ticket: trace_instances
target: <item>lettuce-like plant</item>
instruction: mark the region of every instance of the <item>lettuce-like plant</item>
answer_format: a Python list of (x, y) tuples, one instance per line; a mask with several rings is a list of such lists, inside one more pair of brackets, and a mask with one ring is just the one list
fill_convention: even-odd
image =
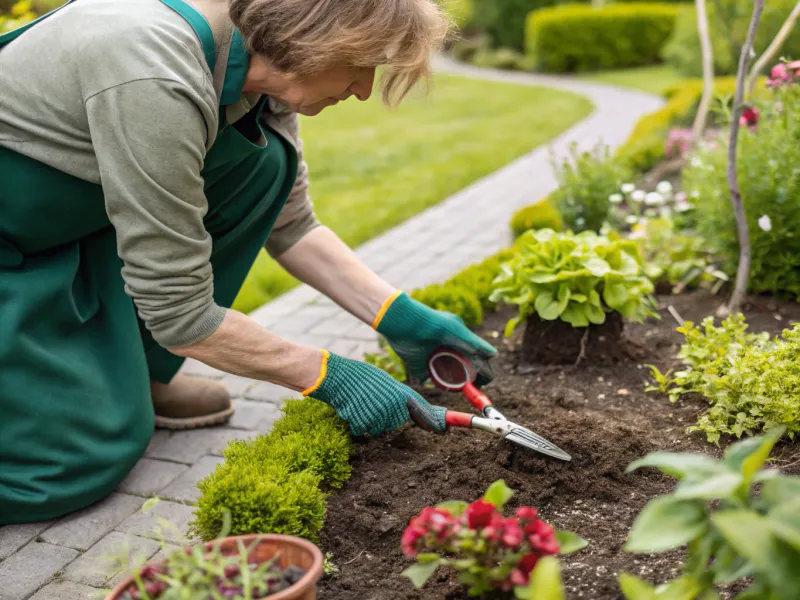
[(417, 588), (421, 588), (440, 566), (451, 566), (460, 572), (460, 581), (468, 586), (469, 596), (477, 596), (493, 590), (514, 590), (519, 599), (542, 598), (532, 594), (548, 592), (553, 599), (561, 590), (557, 561), (553, 566), (553, 555), (575, 552), (586, 546), (587, 542), (574, 533), (556, 530), (538, 518), (536, 509), (529, 507), (518, 507), (512, 517), (503, 517), (503, 507), (514, 494), (500, 479), (488, 488), (483, 498), (470, 504), (462, 501), (450, 501), (434, 507), (427, 507), (417, 516), (412, 518), (402, 537), (401, 544), (405, 556), (416, 558), (418, 562), (402, 572)]
[[(728, 447), (721, 461), (703, 454), (655, 452), (629, 465), (628, 472), (643, 467), (655, 467), (679, 480), (671, 495), (656, 497), (648, 503), (637, 517), (623, 550), (636, 553), (663, 552), (689, 544), (679, 578), (656, 586), (624, 572), (619, 579), (623, 593), (628, 600), (716, 600), (720, 598), (713, 586), (737, 583), (747, 587), (736, 598), (772, 600), (799, 600), (800, 589), (800, 478), (786, 475), (777, 470), (762, 470), (774, 445), (785, 431), (779, 426), (764, 436), (740, 441)], [(760, 483), (760, 494), (755, 490)]]
[(640, 321), (649, 316), (656, 316), (652, 282), (644, 273), (642, 260), (636, 242), (623, 239), (613, 232), (606, 235), (584, 232), (580, 234), (558, 233), (548, 229), (523, 233), (516, 243), (517, 254), (501, 266), (502, 273), (495, 281), (491, 300), (519, 305), (519, 314), (508, 322), (505, 335), (510, 335), (519, 323), (535, 313), (543, 320), (561, 320), (575, 327), (584, 327), (605, 322), (607, 311), (616, 311), (627, 319)]

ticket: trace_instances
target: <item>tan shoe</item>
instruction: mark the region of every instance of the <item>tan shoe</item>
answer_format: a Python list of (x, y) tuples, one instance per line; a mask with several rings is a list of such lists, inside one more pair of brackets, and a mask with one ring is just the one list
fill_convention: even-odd
[(168, 429), (189, 429), (219, 424), (228, 420), (234, 411), (228, 391), (224, 385), (213, 381), (181, 374), (177, 374), (168, 385), (151, 381), (151, 390), (154, 409), (156, 427)]

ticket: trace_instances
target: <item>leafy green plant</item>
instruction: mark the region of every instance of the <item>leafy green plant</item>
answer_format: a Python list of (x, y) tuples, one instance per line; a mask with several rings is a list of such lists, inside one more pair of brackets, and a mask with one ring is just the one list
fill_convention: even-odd
[(475, 327), (483, 323), (483, 312), (480, 300), (473, 291), (464, 286), (447, 284), (434, 284), (412, 291), (411, 297), (416, 300), (434, 309), (452, 313), (460, 317), (468, 327)]
[(663, 3), (635, 3), (623, 4), (613, 3), (601, 8), (576, 4), (536, 10), (529, 14), (526, 21), (525, 38), (526, 53), (530, 55), (537, 70), (559, 73), (614, 69), (659, 63), (662, 49), (674, 30), (679, 7)]
[(592, 231), (599, 232), (609, 213), (609, 196), (617, 191), (630, 174), (627, 169), (612, 157), (607, 146), (598, 143), (591, 151), (579, 152), (577, 144), (573, 143), (570, 147), (569, 156), (558, 162), (553, 158), (553, 166), (558, 183), (558, 187), (549, 197), (563, 220), (565, 227), (573, 232)]
[(513, 216), (510, 223), (511, 230), (515, 238), (519, 236), (526, 231), (540, 229), (551, 229), (555, 231), (561, 231), (563, 228), (563, 222), (560, 214), (548, 197), (543, 199), (536, 203), (519, 209)]
[(688, 393), (699, 393), (711, 404), (711, 408), (699, 417), (698, 422), (688, 430), (705, 432), (709, 442), (717, 443), (723, 433), (737, 436), (753, 435), (762, 429), (785, 426), (791, 439), (800, 429), (800, 324), (784, 331), (780, 337), (771, 340), (767, 333), (749, 334), (744, 318), (741, 314), (730, 316), (717, 328), (711, 316), (704, 320), (699, 328), (690, 322), (678, 329), (685, 337), (679, 356), (685, 365), (684, 369), (675, 373), (663, 373), (650, 366), (656, 385), (647, 389), (666, 392), (673, 402)]
[(524, 45), (526, 17), (533, 9), (565, 3), (569, 0), (472, 0), (473, 8), (471, 22), (472, 26), (487, 33), (495, 46), (510, 48), (521, 51)]
[(385, 371), (396, 380), (402, 382), (406, 382), (407, 376), (404, 362), (394, 351), (384, 338), (380, 336), (379, 341), (380, 350), (375, 353), (365, 353), (363, 357), (364, 362), (377, 367)]
[(617, 311), (625, 318), (639, 321), (656, 314), (654, 310), (653, 284), (644, 274), (639, 249), (634, 241), (620, 239), (618, 234), (599, 235), (588, 231), (580, 234), (558, 233), (547, 229), (525, 233), (517, 241), (518, 254), (502, 266), (502, 273), (495, 282), (492, 300), (519, 305), (519, 314), (508, 322), (505, 335), (510, 335), (518, 324), (534, 313), (544, 320), (562, 320), (577, 328), (605, 322), (607, 311)]
[(194, 534), (205, 540), (213, 539), (222, 526), (225, 511), (230, 510), (233, 516), (231, 532), (236, 535), (255, 533), (283, 533), (315, 540), (322, 526), (328, 489), (340, 487), (351, 475), (349, 460), (351, 448), (347, 427), (328, 406), (311, 398), (285, 401), (282, 416), (274, 424), (270, 433), (252, 440), (231, 442), (224, 451), (225, 462), (197, 485), (201, 492), (191, 529)]
[[(776, 88), (770, 101), (759, 103), (760, 120), (756, 128), (741, 128), (737, 164), (739, 187), (747, 216), (752, 258), (748, 287), (750, 291), (786, 295), (800, 300), (800, 236), (795, 235), (800, 223), (800, 204), (794, 200), (800, 195), (800, 143), (800, 84)], [(720, 258), (722, 270), (732, 275), (736, 272), (739, 256), (738, 239), (727, 186), (727, 144), (721, 139), (719, 144), (701, 146), (693, 155), (683, 173), (683, 188), (695, 205), (697, 228), (712, 252)]]
[(402, 572), (417, 588), (421, 588), (440, 566), (454, 567), (460, 574), (460, 582), (467, 585), (469, 596), (478, 596), (493, 590), (515, 591), (518, 598), (534, 598), (533, 593), (563, 593), (560, 580), (557, 562), (545, 561), (542, 567), (539, 562), (558, 554), (566, 554), (577, 551), (586, 546), (587, 542), (574, 533), (555, 530), (537, 517), (537, 510), (530, 507), (516, 508), (515, 516), (503, 517), (503, 509), (514, 493), (502, 480), (498, 480), (488, 488), (483, 498), (470, 504), (462, 501), (449, 501), (434, 507), (427, 507), (417, 516), (412, 518), (402, 537), (401, 546), (405, 555), (416, 558), (418, 562)]
[(710, 600), (720, 598), (713, 586), (737, 583), (747, 588), (735, 598), (773, 600), (797, 600), (800, 596), (800, 506), (800, 478), (785, 475), (776, 470), (763, 469), (775, 443), (784, 432), (779, 426), (763, 436), (740, 441), (728, 447), (721, 461), (702, 454), (655, 452), (631, 464), (628, 471), (646, 467), (655, 467), (679, 480), (672, 494), (652, 499), (637, 517), (623, 550), (636, 553), (664, 552), (688, 544), (687, 555), (678, 578), (656, 587), (630, 574), (622, 573), (619, 578), (623, 593), (628, 600)]

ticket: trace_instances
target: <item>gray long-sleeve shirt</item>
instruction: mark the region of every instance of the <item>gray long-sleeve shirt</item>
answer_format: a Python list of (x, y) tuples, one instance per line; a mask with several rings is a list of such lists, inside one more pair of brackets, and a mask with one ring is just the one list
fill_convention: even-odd
[[(208, 208), (201, 175), (206, 152), (214, 142), (218, 124), (218, 108), (214, 85), (198, 39), (186, 21), (159, 0), (79, 0), (58, 11), (0, 51), (0, 145), (103, 187), (107, 213), (116, 231), (126, 289), (157, 342), (168, 348), (191, 345), (214, 332), (226, 312), (213, 301), (213, 276), (210, 263), (211, 239), (202, 222)], [(307, 168), (303, 160), (296, 115), (276, 110), (265, 116), (266, 122), (288, 137), (297, 147), (299, 168), (295, 185), (266, 246), (272, 256), (280, 255), (317, 225), (307, 193)]]

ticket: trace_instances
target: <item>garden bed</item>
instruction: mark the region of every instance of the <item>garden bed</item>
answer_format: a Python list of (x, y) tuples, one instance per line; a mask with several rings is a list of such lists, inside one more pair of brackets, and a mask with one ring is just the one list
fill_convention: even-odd
[[(635, 517), (649, 499), (671, 491), (673, 480), (651, 469), (624, 474), (627, 464), (653, 450), (721, 452), (700, 434), (685, 435), (685, 429), (706, 406), (702, 401), (670, 405), (664, 395), (644, 393), (648, 363), (664, 370), (673, 366), (682, 338), (666, 305), (671, 304), (683, 318), (697, 322), (717, 309), (720, 298), (695, 295), (661, 297), (661, 320), (626, 326), (626, 336), (642, 357), (612, 366), (594, 366), (589, 359), (576, 367), (517, 366), (518, 354), (503, 344), (502, 331), (510, 312), (489, 315), (479, 332), (498, 347), (495, 382), (485, 390), (507, 417), (533, 429), (571, 454), (573, 462), (563, 462), (523, 450), (482, 432), (453, 431), (441, 438), (411, 426), (379, 439), (359, 441), (352, 460), (353, 476), (330, 500), (320, 546), (333, 554), (340, 571), (321, 585), (320, 596), (329, 600), (466, 599), (454, 573), (442, 569), (420, 593), (400, 574), (411, 562), (401, 554), (399, 539), (409, 519), (426, 506), (452, 499), (473, 501), (496, 479), (503, 479), (516, 493), (510, 505), (538, 506), (543, 519), (557, 528), (576, 532), (590, 542), (588, 548), (562, 560), (567, 598), (621, 599), (616, 577), (623, 570), (657, 583), (676, 576), (676, 554), (643, 555), (625, 554), (620, 549)], [(744, 310), (752, 330), (776, 333), (800, 319), (800, 305), (758, 298)], [(800, 474), (800, 447), (784, 443), (775, 448), (774, 458), (788, 473)], [(469, 407), (460, 397), (425, 388), (422, 392), (431, 402), (464, 411)]]

